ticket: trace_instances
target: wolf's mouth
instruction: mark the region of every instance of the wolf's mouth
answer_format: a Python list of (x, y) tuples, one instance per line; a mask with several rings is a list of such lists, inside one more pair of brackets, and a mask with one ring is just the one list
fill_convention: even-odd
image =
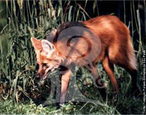
[(50, 73), (55, 70), (57, 70), (58, 67), (54, 67), (46, 69), (46, 71), (43, 77), (42, 78), (44, 81)]
[(51, 71), (50, 69), (46, 74), (45, 72), (45, 76), (44, 74), (42, 78), (44, 81), (48, 76)]

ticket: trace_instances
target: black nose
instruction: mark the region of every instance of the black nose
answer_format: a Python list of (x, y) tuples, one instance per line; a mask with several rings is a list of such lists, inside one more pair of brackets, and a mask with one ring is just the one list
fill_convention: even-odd
[(36, 74), (36, 78), (39, 78), (41, 76), (37, 75)]
[(35, 76), (36, 78), (40, 78), (41, 76), (41, 75), (37, 73)]

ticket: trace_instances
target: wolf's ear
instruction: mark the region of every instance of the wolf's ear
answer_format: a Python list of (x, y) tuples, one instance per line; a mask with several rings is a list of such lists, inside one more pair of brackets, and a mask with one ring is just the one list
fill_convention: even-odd
[(42, 48), (41, 41), (35, 38), (31, 38), (31, 41), (36, 52), (40, 50), (42, 50)]
[(47, 40), (41, 40), (41, 43), (43, 51), (44, 51), (48, 54), (51, 54), (56, 50), (54, 45), (50, 42)]

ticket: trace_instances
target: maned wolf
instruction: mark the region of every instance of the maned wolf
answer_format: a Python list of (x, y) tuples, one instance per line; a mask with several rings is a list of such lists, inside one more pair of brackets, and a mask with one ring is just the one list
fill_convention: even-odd
[[(136, 88), (137, 70), (137, 64), (132, 44), (129, 30), (126, 25), (122, 22), (115, 16), (108, 15), (100, 16), (83, 22), (68, 22), (63, 24), (56, 29), (55, 29), (48, 35), (46, 39), (40, 40), (31, 37), (31, 41), (34, 47), (36, 54), (37, 58), (37, 62), (39, 65), (38, 76), (44, 79), (47, 77), (47, 73), (55, 69), (60, 67), (66, 71), (62, 74), (61, 83), (61, 97), (60, 101), (64, 103), (67, 89), (71, 74), (71, 70), (68, 66), (75, 65), (79, 66), (84, 67), (88, 66), (89, 71), (90, 71), (96, 80), (100, 80), (99, 79), (98, 73), (95, 66), (97, 62), (102, 61), (103, 67), (110, 79), (113, 87), (115, 91), (119, 92), (117, 81), (114, 74), (114, 64), (118, 65), (126, 69), (132, 77), (132, 85), (134, 90)], [(73, 37), (69, 42), (65, 43), (68, 38), (66, 37)], [(79, 30), (81, 35), (75, 35)], [(65, 34), (60, 35), (63, 30)], [(80, 30), (78, 27), (84, 28)], [(74, 28), (78, 28), (77, 30)], [(87, 33), (87, 35), (83, 34)], [(90, 53), (91, 51), (92, 49), (92, 53)], [(94, 33), (95, 35), (91, 34)]]

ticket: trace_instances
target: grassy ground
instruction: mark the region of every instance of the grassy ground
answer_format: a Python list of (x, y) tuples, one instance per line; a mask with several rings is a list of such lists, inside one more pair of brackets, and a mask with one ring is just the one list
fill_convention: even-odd
[[(31, 113), (38, 114), (122, 114), (131, 114), (129, 113), (137, 114), (141, 114), (143, 111), (143, 107), (142, 94), (138, 94), (137, 96), (132, 96), (131, 90), (130, 77), (128, 74), (129, 77), (123, 78), (119, 78), (118, 81), (120, 84), (120, 92), (119, 94), (115, 94), (112, 90), (112, 88), (107, 76), (103, 76), (103, 80), (108, 83), (108, 86), (106, 91), (107, 95), (105, 100), (102, 99), (102, 97), (98, 91), (98, 89), (93, 85), (91, 77), (88, 77), (90, 74), (86, 72), (83, 68), (82, 72), (83, 71), (82, 77), (78, 78), (77, 79), (77, 84), (72, 84), (74, 78), (72, 77), (69, 88), (70, 87), (77, 88), (76, 91), (78, 90), (82, 93), (76, 93), (75, 97), (71, 99), (72, 100), (68, 102), (63, 105), (62, 104), (59, 110), (57, 105), (56, 107), (56, 103), (52, 103), (54, 102), (54, 97), (50, 97), (50, 93), (48, 89), (49, 89), (50, 85), (49, 83), (50, 79), (49, 79), (45, 82), (44, 83), (43, 87), (40, 88), (39, 91), (34, 91), (32, 96), (29, 95), (30, 98), (28, 100), (25, 96), (25, 99), (23, 100), (19, 97), (18, 101), (14, 101), (13, 99), (15, 98), (9, 98), (5, 99), (6, 97), (1, 100), (0, 107), (0, 113), (15, 114), (13, 113), (20, 114), (33, 114)], [(90, 100), (82, 102), (78, 101), (74, 101), (77, 99), (84, 99), (83, 98), (88, 99)], [(67, 96), (68, 98), (68, 95), (72, 94), (71, 90), (68, 90)], [(121, 71), (121, 68), (118, 68), (119, 71)], [(95, 102), (100, 102), (101, 104), (97, 103)], [(45, 107), (44, 105), (45, 102)]]
[[(33, 102), (35, 101), (30, 100), (17, 102), (17, 103), (11, 100), (12, 99), (8, 99), (5, 101), (1, 101), (0, 106), (0, 113), (11, 114), (33, 114), (31, 113), (40, 114), (122, 114), (131, 114), (129, 113), (137, 114), (141, 114), (143, 111), (143, 103), (141, 98), (139, 97), (132, 97), (131, 95), (125, 94), (120, 94), (117, 96), (116, 96), (113, 94), (108, 94), (107, 100), (106, 101), (102, 101), (100, 98), (96, 98), (100, 96), (96, 96), (95, 98), (92, 94), (92, 99), (94, 98), (94, 101), (101, 101), (103, 105), (101, 105), (95, 104), (91, 102), (87, 102), (81, 103), (80, 102), (76, 103), (69, 102), (61, 106), (61, 108), (59, 109), (53, 104), (48, 105), (44, 107), (43, 108), (42, 104), (37, 104)], [(91, 94), (94, 92), (90, 91), (90, 92), (87, 90), (90, 95), (88, 95), (91, 99)], [(95, 89), (94, 87), (94, 91), (95, 93)]]

